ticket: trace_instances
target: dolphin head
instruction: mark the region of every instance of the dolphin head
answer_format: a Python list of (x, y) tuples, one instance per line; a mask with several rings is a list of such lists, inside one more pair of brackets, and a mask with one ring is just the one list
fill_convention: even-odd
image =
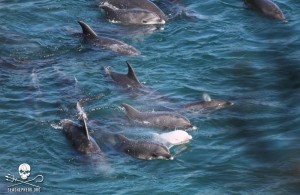
[(234, 103), (229, 101), (221, 100), (212, 100), (210, 101), (205, 101), (201, 103), (204, 109), (207, 110), (217, 110), (221, 109), (234, 105)]
[(224, 108), (234, 105), (234, 103), (229, 101), (221, 100), (212, 100), (215, 102), (217, 110), (218, 109)]
[(152, 149), (149, 154), (148, 154), (146, 158), (147, 160), (162, 159), (173, 160), (174, 158), (172, 157), (168, 148), (164, 146), (159, 144), (155, 144)]
[(66, 119), (62, 119), (59, 123), (62, 128), (66, 133), (69, 132), (73, 127), (74, 129), (75, 124), (72, 120)]
[(134, 24), (148, 25), (155, 24), (165, 24), (165, 20), (159, 17), (156, 13), (143, 9), (129, 9), (127, 13), (126, 12), (128, 19), (129, 23)]
[(280, 20), (285, 20), (285, 16), (284, 15), (278, 6), (274, 4), (270, 4), (272, 5), (262, 8), (262, 12), (266, 14), (266, 15), (274, 18)]
[(153, 13), (146, 13), (144, 18), (142, 19), (141, 24), (165, 24), (165, 20), (162, 19), (155, 14)]

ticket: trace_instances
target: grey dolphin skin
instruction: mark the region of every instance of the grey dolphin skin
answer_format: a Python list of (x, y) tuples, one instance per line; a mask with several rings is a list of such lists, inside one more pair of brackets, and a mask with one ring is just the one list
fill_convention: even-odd
[(82, 29), (84, 35), (87, 40), (97, 46), (114, 51), (114, 52), (127, 55), (139, 55), (142, 53), (139, 51), (135, 48), (125, 43), (115, 39), (98, 36), (87, 24), (81, 21), (78, 21)]
[(131, 140), (127, 138), (123, 135), (118, 134), (116, 135), (115, 136), (117, 141), (116, 148), (121, 151), (128, 154), (129, 155), (139, 159), (149, 160), (158, 159), (164, 159), (173, 160), (173, 158), (170, 154), (170, 152), (168, 148), (167, 147), (157, 143), (145, 141), (141, 141)]
[(128, 68), (128, 73), (126, 74), (124, 74), (113, 72), (106, 67), (104, 67), (104, 69), (105, 73), (109, 75), (116, 83), (124, 87), (131, 88), (138, 88), (142, 87), (142, 85), (137, 78), (133, 69), (129, 63), (127, 62), (126, 61)]
[(204, 100), (191, 103), (187, 104), (186, 104), (183, 106), (186, 110), (194, 112), (206, 112), (213, 111), (228, 107), (234, 105), (234, 103), (229, 101), (221, 100), (215, 100), (211, 99), (209, 95), (208, 94), (204, 94), (203, 97)]
[(115, 7), (119, 9), (129, 9), (136, 8), (143, 9), (156, 13), (161, 19), (165, 20), (168, 18), (161, 9), (156, 6), (155, 4), (148, 0), (103, 0), (100, 2), (100, 6), (102, 5), (106, 5), (108, 4)]
[(167, 112), (141, 112), (137, 110), (131, 106), (127, 104), (122, 104), (126, 111), (126, 114), (128, 117), (130, 119), (141, 124), (148, 126), (160, 128), (177, 129), (175, 128), (186, 129), (192, 127), (192, 126), (189, 120), (185, 117), (179, 114)]
[(108, 6), (100, 5), (101, 8), (105, 11), (106, 17), (107, 19), (111, 21), (128, 25), (131, 24), (140, 25), (159, 24), (165, 24), (165, 20), (161, 19), (156, 13), (143, 9), (136, 8), (128, 9), (114, 9)]
[(84, 122), (83, 120), (80, 121), (81, 125), (71, 120), (68, 119), (64, 119), (59, 122), (62, 126), (67, 138), (69, 139), (76, 150), (84, 154), (90, 154), (102, 156), (102, 152), (100, 148), (96, 142), (89, 134), (89, 133), (85, 127)]
[(275, 3), (270, 0), (244, 0), (245, 4), (250, 6), (260, 11), (267, 16), (280, 20), (285, 20), (285, 17), (281, 10)]

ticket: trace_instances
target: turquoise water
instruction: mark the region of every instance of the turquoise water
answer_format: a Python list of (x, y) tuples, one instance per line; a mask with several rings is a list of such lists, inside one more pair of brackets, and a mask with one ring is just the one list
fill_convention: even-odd
[[(168, 194), (299, 194), (300, 188), (300, 105), (299, 101), (300, 95), (300, 37), (300, 2), (293, 0), (276, 0), (286, 17), (288, 22), (273, 20), (244, 7), (242, 1), (229, 0), (225, 1), (156, 1), (166, 13), (171, 14), (171, 18), (163, 28), (158, 29), (150, 27), (132, 27), (108, 23), (99, 9), (96, 1), (20, 0), (1, 0), (0, 5), (0, 90), (1, 94), (0, 115), (1, 152), (0, 187), (0, 194), (5, 194), (10, 183), (4, 179), (8, 173), (19, 177), (18, 168), (20, 164), (25, 162), (31, 165), (31, 179), (40, 173), (45, 179), (40, 185), (43, 194)], [(176, 158), (172, 161), (157, 160), (153, 161), (142, 161), (120, 153), (104, 143), (100, 135), (102, 131), (122, 133), (133, 139), (142, 139), (148, 136), (150, 132), (161, 132), (160, 130), (133, 126), (127, 120), (120, 107), (121, 103), (129, 103), (142, 110), (159, 110), (176, 108), (180, 104), (202, 99), (202, 93), (208, 93), (213, 98), (233, 101), (235, 105), (229, 108), (211, 113), (199, 114), (180, 112), (190, 119), (197, 130), (188, 132), (193, 136), (193, 140), (187, 144), (171, 148), (171, 153)], [(57, 126), (59, 120), (64, 118), (77, 119), (76, 103), (78, 99), (93, 97), (83, 105), (88, 115), (93, 137), (97, 140), (107, 160), (106, 164), (97, 169), (81, 155), (76, 152)], [(88, 24), (100, 35), (116, 38), (134, 46), (142, 52), (142, 56), (134, 57), (123, 56), (85, 44), (80, 35), (81, 29), (76, 20), (83, 20)], [(103, 66), (110, 66), (112, 70), (119, 72), (127, 72), (125, 61), (130, 62), (140, 81), (150, 89), (146, 94), (138, 95), (115, 85), (101, 70)]]

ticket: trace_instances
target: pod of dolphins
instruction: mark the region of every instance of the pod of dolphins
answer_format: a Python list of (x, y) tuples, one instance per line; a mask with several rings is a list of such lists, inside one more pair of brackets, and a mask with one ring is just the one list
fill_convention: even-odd
[[(146, 160), (161, 159), (173, 160), (174, 159), (169, 150), (172, 146), (189, 142), (193, 138), (185, 130), (194, 128), (190, 120), (184, 116), (176, 112), (168, 112), (156, 111), (144, 112), (140, 111), (129, 104), (123, 103), (122, 106), (128, 119), (138, 125), (167, 130), (173, 130), (173, 131), (160, 134), (155, 133), (152, 140), (132, 140), (121, 134), (107, 133), (102, 136), (119, 151), (123, 152), (133, 157)], [(148, 0), (102, 0), (98, 6), (103, 10), (107, 20), (114, 23), (120, 23), (126, 25), (164, 25), (169, 18), (161, 9), (152, 2)], [(88, 118), (82, 106), (82, 101), (78, 101), (76, 106), (80, 116), (78, 122), (67, 119), (60, 120), (60, 123), (66, 136), (70, 141), (76, 150), (94, 159), (105, 161), (104, 155), (96, 141), (90, 134), (88, 127)], [(120, 54), (136, 56), (142, 54), (139, 50), (130, 45), (118, 40), (106, 37), (99, 36), (93, 31), (91, 27), (82, 21), (77, 21), (81, 27), (83, 35), (86, 41), (94, 46), (113, 51)], [(234, 105), (233, 102), (222, 100), (214, 100), (207, 94), (203, 94), (203, 100), (193, 102), (181, 105), (180, 109), (188, 112), (201, 113), (211, 112)], [(103, 67), (105, 73), (118, 85), (131, 90), (139, 90), (145, 88), (138, 79), (131, 65), (126, 61), (128, 71), (126, 74), (115, 72), (108, 67)], [(244, 0), (245, 5), (256, 10), (269, 17), (280, 20), (285, 20), (285, 16), (277, 5), (270, 0)]]

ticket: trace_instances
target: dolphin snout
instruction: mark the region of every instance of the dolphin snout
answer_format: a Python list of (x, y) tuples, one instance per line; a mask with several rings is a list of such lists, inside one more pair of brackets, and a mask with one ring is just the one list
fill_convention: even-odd
[(165, 24), (166, 23), (165, 20), (161, 19), (158, 19), (158, 23), (161, 24)]
[(229, 102), (225, 103), (229, 106), (231, 106), (235, 104), (232, 102)]

